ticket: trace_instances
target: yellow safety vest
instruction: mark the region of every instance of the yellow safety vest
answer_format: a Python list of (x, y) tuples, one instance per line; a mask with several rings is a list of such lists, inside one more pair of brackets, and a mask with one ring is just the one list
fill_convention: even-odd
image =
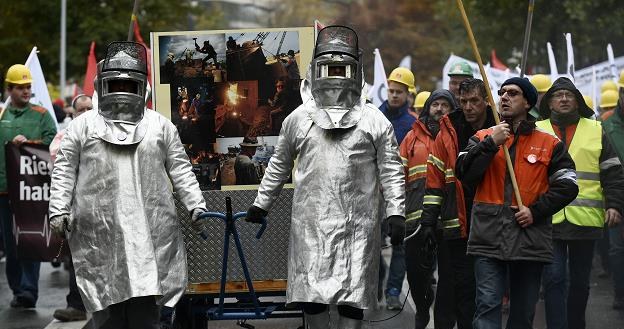
[[(581, 118), (578, 123), (576, 130), (570, 145), (568, 151), (575, 163), (576, 167), (577, 180), (579, 191), (577, 198), (562, 210), (555, 214), (552, 221), (555, 224), (562, 223), (564, 219), (572, 223), (580, 226), (603, 227), (605, 218), (604, 209), (603, 194), (599, 175), (600, 171), (599, 160), (602, 149), (602, 127), (599, 121)], [(555, 134), (550, 119), (546, 120), (537, 122), (537, 126), (546, 131)]]

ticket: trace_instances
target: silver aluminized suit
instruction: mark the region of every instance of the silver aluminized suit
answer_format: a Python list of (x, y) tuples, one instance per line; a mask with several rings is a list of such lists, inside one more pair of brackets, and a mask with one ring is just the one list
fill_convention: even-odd
[(404, 216), (404, 174), (392, 125), (377, 108), (362, 99), (358, 105), (347, 112), (336, 128), (326, 111), (317, 108), (310, 91), (310, 69), (300, 91), (305, 102), (286, 118), (282, 126), (276, 150), (263, 177), (254, 205), (268, 211), (291, 173), (296, 157), (298, 162), (293, 177), (295, 188), (293, 201), (289, 248), (287, 302), (309, 302), (327, 304), (347, 305), (363, 309), (374, 307), (376, 302), (380, 246), (380, 229), (379, 200), (386, 200), (386, 216), (396, 215)]
[(174, 125), (155, 111), (145, 110), (140, 125), (145, 131), (144, 139), (133, 145), (117, 145), (104, 141), (101, 137), (106, 134), (106, 126), (98, 111), (89, 111), (74, 120), (69, 127), (61, 143), (52, 175), (50, 207), (50, 217), (72, 213), (73, 218), (68, 236), (77, 278), (77, 283), (87, 311), (94, 312), (134, 297), (155, 295), (163, 297), (157, 302), (162, 305), (174, 306), (184, 292), (187, 282), (186, 252), (178, 222), (171, 189), (171, 184), (187, 209), (205, 208), (205, 203)]

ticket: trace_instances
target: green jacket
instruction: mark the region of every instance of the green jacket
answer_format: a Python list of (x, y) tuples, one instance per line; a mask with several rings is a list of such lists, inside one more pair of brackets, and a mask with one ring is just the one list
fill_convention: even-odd
[(14, 137), (21, 134), (27, 138), (29, 143), (38, 143), (46, 145), (50, 144), (57, 132), (56, 125), (54, 119), (45, 108), (30, 103), (26, 107), (19, 109), (10, 104), (4, 111), (0, 120), (0, 193), (7, 191), (5, 144), (12, 141)]
[(624, 163), (624, 123), (622, 109), (618, 107), (613, 114), (608, 119), (603, 122), (603, 128), (618, 156), (621, 162)]

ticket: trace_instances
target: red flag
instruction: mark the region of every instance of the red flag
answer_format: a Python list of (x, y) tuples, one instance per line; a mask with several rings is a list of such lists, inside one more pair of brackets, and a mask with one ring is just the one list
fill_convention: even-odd
[(96, 42), (92, 41), (90, 46), (90, 50), (87, 61), (87, 67), (84, 81), (83, 86), (83, 92), (85, 95), (92, 96), (94, 92), (94, 80), (96, 75), (97, 67), (97, 62), (95, 54), (95, 43)]
[(509, 68), (496, 56), (496, 52), (495, 49), (492, 49), (491, 54), (491, 66), (494, 68), (502, 70), (506, 70)]
[[(139, 43), (145, 47), (147, 51), (147, 75), (148, 83), (152, 86), (151, 63), (151, 50), (145, 43), (141, 35), (137, 17), (133, 13), (132, 17), (132, 21), (133, 27), (134, 37), (137, 43)], [(152, 107), (151, 98), (147, 102), (147, 107), (151, 109)]]
[(315, 20), (315, 28), (318, 34), (318, 30), (319, 31), (325, 27), (325, 25), (320, 22), (321, 21)]

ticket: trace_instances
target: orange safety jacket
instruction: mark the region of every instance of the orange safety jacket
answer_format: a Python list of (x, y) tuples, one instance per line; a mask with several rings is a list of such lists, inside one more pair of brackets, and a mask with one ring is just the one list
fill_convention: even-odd
[[(547, 169), (550, 162), (552, 152), (556, 143), (560, 142), (557, 138), (545, 132), (536, 131), (529, 136), (519, 135), (515, 149), (521, 153), (516, 153), (514, 167), (517, 183), (524, 206), (529, 206), (535, 202), (538, 196), (548, 191), (548, 174)], [(493, 159), (476, 191), (474, 203), (485, 203), (501, 205), (505, 203), (505, 182), (508, 171), (503, 151), (501, 147)], [(481, 141), (493, 133), (491, 128), (476, 132), (476, 137)], [(505, 143), (508, 148), (514, 143), (513, 134)], [(512, 202), (512, 206), (517, 206), (517, 201), (514, 195)]]
[(456, 174), (464, 184), (476, 184), (477, 188), (472, 211), (472, 220), (467, 251), (468, 255), (491, 257), (503, 260), (522, 260), (548, 262), (552, 261), (552, 226), (550, 217), (574, 199), (578, 193), (574, 163), (562, 143), (556, 136), (535, 128), (534, 122), (523, 121), (520, 125), (516, 134), (509, 137), (505, 143), (509, 150), (523, 204), (530, 209), (534, 223), (523, 229), (517, 222), (512, 207), (518, 205), (513, 192), (502, 147), (496, 146), (491, 138), (492, 128), (480, 130), (471, 139), (467, 147), (458, 157)]
[(427, 161), (430, 152), (430, 148), (434, 141), (434, 138), (422, 121), (418, 120), (412, 125), (412, 129), (407, 133), (400, 146), (400, 154), (404, 165), (406, 181), (406, 231), (410, 234), (418, 227), (421, 218), (427, 170)]
[[(464, 192), (461, 182), (457, 180), (454, 174), (455, 166), (458, 154), (458, 137), (456, 132), (448, 115), (446, 115), (440, 121), (440, 130), (431, 148), (431, 151), (427, 163), (427, 171), (426, 192), (424, 204), (426, 216), (434, 216), (434, 220), (439, 217), (443, 231), (444, 239), (467, 238), (467, 224), (466, 207), (464, 201)], [(435, 207), (436, 209), (429, 215), (429, 207)]]

